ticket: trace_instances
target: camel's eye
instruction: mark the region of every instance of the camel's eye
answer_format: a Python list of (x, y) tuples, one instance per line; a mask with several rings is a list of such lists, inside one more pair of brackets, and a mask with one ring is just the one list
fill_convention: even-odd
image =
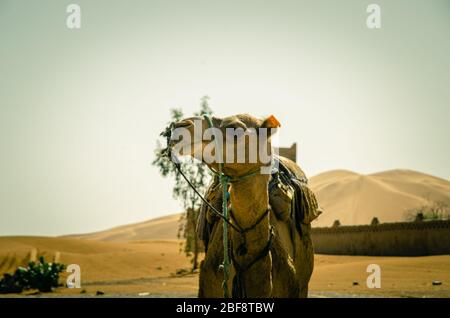
[(238, 137), (238, 138), (244, 135), (247, 128), (242, 122), (238, 121), (232, 121), (234, 122), (225, 123), (221, 126), (225, 129), (226, 136), (231, 137)]
[(245, 124), (239, 121), (232, 121), (234, 122), (225, 123), (221, 126), (224, 128), (227, 129), (236, 129), (240, 128), (244, 130), (248, 129), (247, 128)]

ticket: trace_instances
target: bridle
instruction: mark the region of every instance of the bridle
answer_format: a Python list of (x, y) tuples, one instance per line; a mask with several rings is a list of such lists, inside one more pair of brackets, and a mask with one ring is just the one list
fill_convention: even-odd
[[(202, 194), (200, 194), (196, 188), (182, 171), (180, 162), (176, 159), (172, 161), (176, 169), (192, 189), (211, 210), (211, 211), (223, 220), (223, 240), (224, 258), (221, 267), (224, 273), (224, 278), (222, 284), (224, 298), (229, 298), (228, 284), (230, 265), (228, 230), (228, 226), (230, 227), (242, 236), (243, 242), (237, 249), (237, 255), (242, 256), (247, 253), (246, 234), (250, 231), (254, 229), (269, 215), (271, 211), (269, 207), (258, 219), (254, 224), (248, 227), (244, 228), (239, 225), (232, 213), (228, 208), (228, 201), (230, 197), (228, 190), (228, 185), (258, 174), (258, 170), (250, 172), (244, 175), (236, 177), (227, 176), (223, 171), (223, 163), (219, 161), (217, 171), (211, 168), (212, 173), (218, 177), (222, 187), (222, 212), (218, 211), (213, 205), (208, 202)], [(244, 266), (239, 265), (231, 248), (231, 259), (235, 268), (236, 275), (233, 281), (232, 297), (246, 297), (244, 277), (244, 273), (257, 262), (266, 256), (271, 250), (274, 234), (274, 228), (271, 224), (270, 229), (270, 236), (268, 242), (262, 251), (251, 262)], [(214, 127), (211, 118), (207, 115), (203, 115), (210, 129)], [(167, 153), (169, 157), (174, 156), (171, 152), (169, 145), (170, 141), (170, 132), (166, 135), (168, 148), (169, 152)], [(216, 145), (217, 147), (217, 140), (215, 136)], [(230, 222), (230, 217), (234, 221)]]

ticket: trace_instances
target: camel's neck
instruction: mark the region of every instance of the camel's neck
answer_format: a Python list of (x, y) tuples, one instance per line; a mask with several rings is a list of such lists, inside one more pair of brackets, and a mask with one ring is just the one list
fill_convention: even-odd
[(230, 195), (233, 214), (238, 224), (243, 228), (247, 228), (255, 224), (266, 211), (269, 205), (268, 185), (269, 175), (257, 175), (246, 178), (232, 184)]
[[(269, 241), (270, 236), (269, 223), (269, 214), (261, 220), (261, 216), (265, 214), (269, 206), (268, 185), (269, 175), (256, 175), (232, 184), (230, 192), (233, 215), (238, 224), (243, 228), (249, 228), (256, 224), (256, 226), (243, 235), (234, 231), (231, 232), (232, 248), (234, 259), (241, 268), (253, 263), (256, 259), (260, 259), (248, 268), (243, 275), (245, 292), (248, 297), (270, 297), (272, 293), (272, 258), (270, 252), (260, 257)], [(240, 255), (240, 247), (245, 242), (246, 252)]]
[[(269, 221), (268, 216), (262, 219), (261, 218), (266, 212), (269, 206), (268, 183), (270, 175), (256, 175), (232, 184), (230, 195), (232, 212), (235, 220), (241, 228), (245, 229), (257, 225), (245, 234), (247, 249), (248, 253), (243, 258), (251, 259), (262, 250), (267, 243), (269, 238)], [(237, 248), (242, 242), (242, 235), (235, 232), (231, 239), (234, 241), (233, 248)]]

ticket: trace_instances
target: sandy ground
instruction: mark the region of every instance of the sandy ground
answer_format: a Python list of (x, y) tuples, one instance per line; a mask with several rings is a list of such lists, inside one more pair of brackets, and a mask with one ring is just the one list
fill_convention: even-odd
[[(51, 259), (56, 252), (60, 252), (60, 261), (66, 264), (77, 263), (81, 268), (82, 289), (59, 288), (48, 294), (36, 294), (32, 290), (19, 296), (59, 297), (93, 297), (99, 290), (105, 294), (100, 297), (196, 297), (199, 273), (176, 275), (177, 270), (190, 268), (190, 262), (183, 254), (179, 253), (180, 242), (175, 240), (161, 241), (150, 240), (118, 243), (76, 239), (71, 238), (21, 237), (0, 237), (0, 273), (10, 272), (20, 265), (24, 265), (33, 249)], [(310, 297), (450, 297), (450, 255), (421, 257), (375, 257), (315, 255), (315, 270), (310, 283)], [(381, 289), (370, 289), (366, 287), (367, 266), (373, 263), (381, 266)], [(438, 286), (431, 285), (434, 280), (442, 281), (442, 285)], [(66, 273), (61, 280), (65, 281)], [(19, 295), (9, 295), (14, 297)]]

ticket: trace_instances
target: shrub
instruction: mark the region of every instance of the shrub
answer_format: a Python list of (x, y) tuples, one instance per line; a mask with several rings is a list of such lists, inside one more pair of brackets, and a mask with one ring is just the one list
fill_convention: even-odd
[(52, 291), (52, 288), (59, 286), (58, 282), (60, 273), (65, 269), (65, 265), (58, 263), (46, 263), (44, 258), (42, 255), (39, 259), (39, 263), (29, 262), (27, 268), (21, 267), (17, 268), (13, 275), (9, 274), (4, 274), (2, 279), (0, 281), (0, 293), (18, 293), (28, 289), (37, 289), (42, 292), (48, 292)]
[(426, 205), (417, 208), (411, 209), (406, 211), (406, 220), (411, 221), (417, 221), (421, 220), (426, 221), (446, 220), (450, 219), (450, 210), (448, 205), (446, 202), (438, 201), (432, 201), (428, 199)]

